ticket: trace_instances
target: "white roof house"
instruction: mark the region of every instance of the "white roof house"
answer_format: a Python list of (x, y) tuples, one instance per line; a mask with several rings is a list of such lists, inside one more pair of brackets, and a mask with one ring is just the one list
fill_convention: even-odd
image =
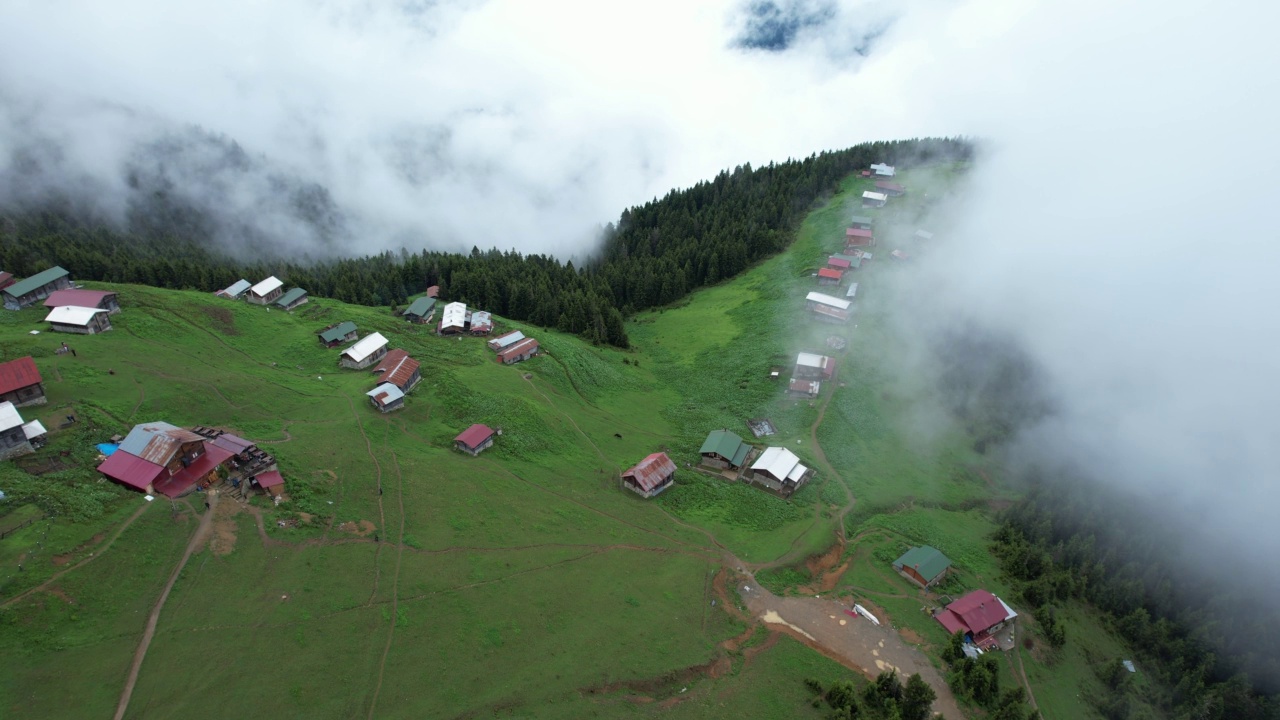
[(870, 191), (865, 191), (862, 195), (863, 199), (879, 203), (884, 203), (889, 199), (887, 194)]
[(512, 345), (521, 340), (526, 339), (522, 331), (516, 330), (493, 339), (489, 341), (488, 345), (495, 350), (500, 350)]
[(39, 420), (34, 420), (27, 423), (22, 426), (23, 431), (27, 439), (30, 440), (48, 434), (46, 429)]
[(103, 309), (72, 306), (60, 306), (55, 308), (46, 316), (45, 321), (64, 325), (73, 325), (83, 327), (88, 326), (93, 320), (96, 314), (109, 312)]
[(6, 431), (16, 427), (22, 426), (24, 423), (18, 411), (12, 402), (7, 401), (0, 403), (0, 432)]
[(802, 352), (798, 354), (796, 364), (800, 366), (810, 367), (820, 369), (826, 366), (828, 358), (821, 355), (810, 353)]
[(855, 298), (858, 288), (858, 283), (854, 282), (856, 283), (851, 283), (847, 290), (846, 294), (846, 298), (851, 301)]
[(807, 301), (813, 302), (842, 310), (847, 310), (851, 304), (850, 302), (821, 293), (815, 292), (809, 292), (806, 297)]
[(877, 177), (893, 177), (896, 171), (894, 167), (883, 163), (871, 164), (870, 169)]
[(371, 398), (386, 394), (386, 398), (382, 402), (383, 405), (387, 405), (405, 396), (402, 390), (394, 384), (390, 382), (386, 382), (379, 385), (372, 390), (369, 391), (365, 394)]
[(455, 302), (445, 305), (443, 310), (441, 319), (439, 329), (443, 330), (453, 328), (464, 329), (466, 324), (466, 304), (459, 302)]
[(274, 276), (270, 276), (250, 288), (249, 291), (252, 294), (260, 297), (264, 297), (282, 286), (283, 282)]
[(751, 466), (752, 471), (763, 472), (778, 480), (788, 480), (797, 481), (808, 471), (807, 467), (801, 464), (798, 457), (786, 448), (778, 447), (768, 447)]
[(934, 237), (933, 233), (922, 229), (916, 231), (915, 236), (918, 238), (926, 240), (932, 239)]
[(232, 299), (237, 298), (252, 286), (248, 280), (242, 279), (224, 289), (219, 294)]
[(364, 360), (379, 349), (387, 345), (388, 340), (377, 331), (366, 336), (350, 347), (343, 351), (342, 355), (348, 357), (354, 362), (358, 363)]

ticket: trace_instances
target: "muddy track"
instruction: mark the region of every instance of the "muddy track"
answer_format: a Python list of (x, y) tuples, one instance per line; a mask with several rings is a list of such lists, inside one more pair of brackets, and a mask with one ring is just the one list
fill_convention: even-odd
[(61, 570), (39, 585), (22, 592), (0, 604), (0, 608), (4, 608), (21, 600), (31, 594), (45, 590), (64, 575), (85, 565), (101, 557), (130, 525), (155, 503), (144, 503), (141, 507), (125, 520), (110, 538), (103, 544), (98, 547), (86, 558)]
[(203, 515), (182, 557), (173, 569), (165, 586), (151, 612), (137, 649), (113, 719), (122, 720), (125, 714), (149, 646), (155, 634), (160, 616), (168, 597), (180, 574), (193, 553), (208, 539), (212, 526), (212, 521), (218, 501), (218, 494), (209, 494), (208, 501), (211, 505)]

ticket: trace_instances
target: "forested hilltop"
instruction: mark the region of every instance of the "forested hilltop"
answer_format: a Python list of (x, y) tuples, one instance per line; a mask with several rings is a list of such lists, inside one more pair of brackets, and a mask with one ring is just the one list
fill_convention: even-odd
[(273, 274), (316, 295), (369, 306), (401, 304), (430, 285), (440, 285), (444, 295), (511, 318), (582, 335), (593, 343), (627, 347), (623, 315), (672, 302), (696, 289), (735, 275), (753, 263), (788, 246), (802, 217), (846, 175), (877, 161), (909, 166), (941, 159), (968, 160), (974, 148), (964, 139), (932, 138), (870, 143), (753, 169), (749, 164), (623, 212), (617, 224), (606, 226), (599, 251), (580, 267), (548, 256), (475, 248), (468, 254), (405, 250), (334, 261), (309, 262), (265, 246), (262, 257), (245, 262), (222, 253), (196, 212), (157, 200), (151, 208), (135, 208), (128, 229), (113, 228), (87, 221), (57, 206), (0, 210), (0, 267), (21, 277), (54, 265), (66, 267), (76, 279), (145, 284), (158, 287), (216, 291), (243, 277), (254, 281)]

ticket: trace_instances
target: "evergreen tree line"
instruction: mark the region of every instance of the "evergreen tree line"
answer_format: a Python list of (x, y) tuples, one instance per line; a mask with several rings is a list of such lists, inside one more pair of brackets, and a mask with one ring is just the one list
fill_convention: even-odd
[(882, 673), (860, 693), (852, 681), (838, 681), (826, 688), (817, 679), (809, 679), (804, 682), (815, 695), (811, 703), (813, 707), (820, 707), (825, 703), (830, 709), (828, 717), (832, 720), (926, 720), (943, 717), (931, 713), (931, 706), (936, 697), (935, 691), (917, 674), (911, 675), (904, 686), (894, 669)]
[(1001, 691), (999, 665), (1000, 661), (995, 653), (989, 652), (972, 659), (965, 655), (962, 648), (965, 643), (964, 632), (956, 632), (941, 655), (949, 668), (947, 679), (949, 686), (958, 698), (965, 699), (987, 710), (989, 720), (1040, 720), (1040, 713), (1027, 705), (1026, 691), (1020, 686)]
[[(1036, 611), (1037, 618), (1051, 617), (1052, 603), (1080, 599), (1103, 612), (1112, 628), (1135, 648), (1142, 671), (1155, 675), (1168, 692), (1153, 692), (1145, 699), (1170, 717), (1215, 720), (1273, 720), (1280, 717), (1280, 705), (1274, 697), (1280, 672), (1280, 617), (1275, 598), (1239, 580), (1207, 581), (1185, 566), (1190, 555), (1175, 523), (1155, 518), (1136, 501), (1088, 481), (1038, 477), (1029, 493), (1004, 512), (992, 546), (1004, 572), (1014, 580), (1023, 601)], [(1108, 718), (1129, 718), (1128, 684), (1109, 664), (1098, 675), (1112, 692), (1096, 702)], [(1227, 557), (1222, 564), (1235, 567)]]
[(750, 164), (623, 212), (618, 222), (605, 227), (600, 249), (579, 266), (544, 255), (474, 248), (469, 254), (403, 250), (347, 259), (312, 261), (264, 246), (259, 257), (248, 261), (222, 254), (194, 210), (187, 214), (168, 205), (163, 215), (134, 216), (124, 231), (85, 221), (71, 211), (53, 206), (0, 213), (0, 267), (22, 278), (56, 264), (68, 269), (76, 279), (145, 284), (159, 287), (216, 291), (242, 278), (255, 282), (272, 274), (315, 295), (368, 306), (397, 305), (431, 285), (439, 285), (443, 296), (517, 320), (580, 335), (594, 343), (627, 347), (623, 316), (676, 301), (696, 289), (733, 276), (789, 244), (801, 219), (817, 203), (836, 191), (842, 178), (877, 161), (904, 165), (972, 158), (973, 147), (965, 140), (942, 138), (870, 143), (753, 169)]

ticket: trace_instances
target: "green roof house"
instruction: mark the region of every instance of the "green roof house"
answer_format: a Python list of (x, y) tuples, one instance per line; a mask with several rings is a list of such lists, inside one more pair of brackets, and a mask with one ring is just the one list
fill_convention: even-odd
[(708, 436), (701, 449), (702, 463), (713, 467), (731, 469), (741, 469), (747, 460), (751, 447), (744, 442), (740, 436), (726, 429), (712, 431)]
[(6, 287), (2, 290), (4, 307), (11, 310), (20, 310), (48, 297), (53, 292), (71, 287), (71, 282), (68, 271), (60, 267), (55, 266)]
[(856, 228), (868, 230), (872, 229), (873, 219), (865, 216), (853, 216), (850, 221), (850, 226)]
[(357, 337), (357, 327), (355, 323), (350, 321), (345, 321), (325, 329), (318, 334), (320, 341), (327, 347), (331, 348), (349, 342), (355, 341)]
[(437, 302), (435, 298), (424, 296), (416, 300), (404, 311), (403, 316), (407, 321), (417, 324), (422, 324), (430, 322), (434, 315)]
[(849, 269), (858, 269), (860, 266), (862, 261), (862, 257), (861, 253), (854, 255), (839, 253), (835, 253), (829, 257), (843, 260), (849, 263)]
[(893, 568), (909, 579), (926, 588), (944, 578), (951, 565), (951, 561), (937, 549), (929, 546), (912, 547), (893, 563)]
[(276, 300), (274, 304), (286, 310), (291, 310), (309, 301), (306, 291), (300, 288), (293, 288)]

